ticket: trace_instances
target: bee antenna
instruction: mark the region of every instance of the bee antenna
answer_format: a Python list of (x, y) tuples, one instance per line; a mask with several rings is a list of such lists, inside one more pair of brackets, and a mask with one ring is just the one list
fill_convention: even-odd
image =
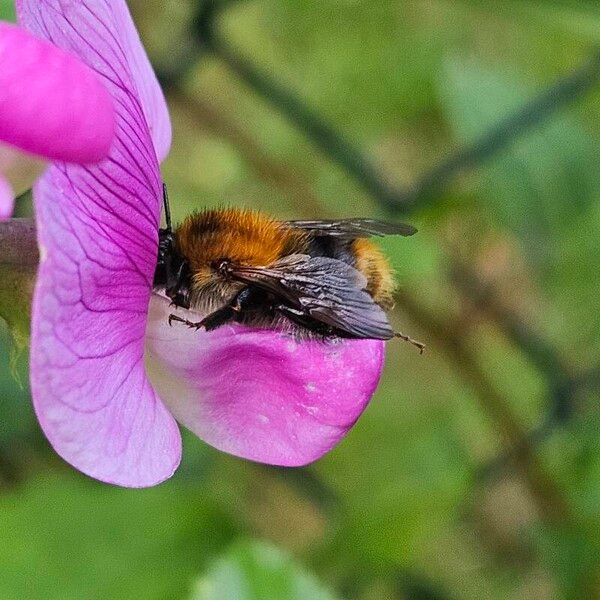
[(167, 188), (166, 184), (163, 181), (163, 201), (165, 212), (166, 228), (169, 233), (172, 232), (171, 214)]

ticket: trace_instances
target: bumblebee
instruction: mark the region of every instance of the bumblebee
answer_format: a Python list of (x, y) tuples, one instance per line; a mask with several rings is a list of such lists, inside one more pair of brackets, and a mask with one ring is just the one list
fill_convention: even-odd
[(154, 280), (154, 291), (165, 294), (175, 306), (196, 311), (207, 316), (195, 322), (171, 314), (169, 324), (175, 321), (196, 329), (213, 330), (231, 321), (256, 327), (276, 329), (307, 337), (370, 339), (386, 340), (398, 337), (416, 345), (422, 353), (424, 345), (391, 328), (386, 312), (393, 307), (394, 280), (391, 269), (383, 254), (369, 238), (373, 236), (395, 235), (410, 236), (417, 232), (414, 227), (401, 223), (389, 223), (372, 219), (310, 220), (278, 221), (258, 211), (233, 208), (201, 211), (190, 215), (177, 228), (172, 228), (166, 188), (164, 193), (166, 228), (159, 230), (158, 260)]

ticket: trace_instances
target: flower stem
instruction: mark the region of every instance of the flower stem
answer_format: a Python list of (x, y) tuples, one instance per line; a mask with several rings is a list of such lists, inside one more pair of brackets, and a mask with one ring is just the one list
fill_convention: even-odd
[(39, 256), (37, 244), (35, 224), (34, 219), (21, 218), (17, 218), (4, 222), (0, 222), (0, 266), (9, 265), (17, 267), (29, 267), (36, 266), (39, 260)]
[(0, 223), (0, 317), (6, 321), (19, 348), (26, 344), (29, 335), (30, 321), (30, 307), (39, 255), (37, 245), (35, 223), (32, 219), (14, 219)]

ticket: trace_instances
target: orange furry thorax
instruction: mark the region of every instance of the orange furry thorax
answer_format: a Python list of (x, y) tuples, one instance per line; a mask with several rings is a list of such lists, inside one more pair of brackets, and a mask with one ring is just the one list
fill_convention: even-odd
[(216, 210), (207, 210), (190, 215), (176, 230), (175, 235), (177, 250), (188, 260), (193, 271), (197, 273), (210, 268), (211, 264), (221, 259), (227, 259), (236, 264), (247, 266), (267, 266), (282, 257), (302, 250), (305, 243), (305, 235), (301, 232), (292, 229), (266, 215), (256, 211), (244, 209), (229, 208)]
[[(242, 283), (224, 281), (215, 270), (215, 265), (224, 259), (239, 266), (267, 267), (283, 257), (293, 254), (310, 254), (310, 234), (255, 210), (233, 208), (205, 210), (195, 213), (186, 218), (175, 230), (176, 251), (188, 261), (191, 271), (195, 303), (203, 301), (212, 307), (225, 302), (242, 288)], [(336, 241), (338, 249), (343, 249), (347, 262), (364, 274), (367, 280), (366, 290), (380, 306), (387, 310), (393, 306), (393, 294), (395, 286), (392, 269), (380, 249), (370, 239), (358, 238), (347, 242)]]

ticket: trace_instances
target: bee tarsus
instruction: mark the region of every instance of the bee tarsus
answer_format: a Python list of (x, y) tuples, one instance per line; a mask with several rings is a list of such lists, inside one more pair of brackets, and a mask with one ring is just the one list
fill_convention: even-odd
[(204, 325), (203, 320), (198, 322), (192, 322), (179, 316), (174, 314), (170, 314), (168, 318), (168, 324), (172, 327), (173, 322), (179, 322), (185, 324), (191, 328), (200, 329)]
[(419, 350), (419, 354), (422, 355), (426, 347), (426, 345), (420, 342), (401, 332), (395, 332), (393, 337), (401, 339), (415, 346)]
[(232, 305), (227, 305), (209, 314), (199, 321), (194, 322), (174, 314), (170, 314), (168, 320), (169, 325), (172, 326), (172, 321), (180, 322), (191, 328), (198, 330), (203, 328), (207, 331), (211, 331), (232, 320), (238, 321), (241, 313), (241, 309), (237, 309)]

